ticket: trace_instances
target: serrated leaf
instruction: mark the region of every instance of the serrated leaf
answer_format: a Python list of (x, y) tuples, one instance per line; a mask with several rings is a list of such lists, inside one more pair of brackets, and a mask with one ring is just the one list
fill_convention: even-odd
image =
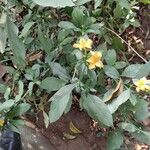
[(50, 120), (51, 123), (57, 121), (62, 115), (66, 109), (67, 106), (69, 102), (72, 91), (74, 89), (75, 85), (76, 84), (70, 84), (68, 85), (67, 85), (63, 87), (52, 96), (50, 100), (51, 102), (50, 110), (49, 114)]
[(98, 97), (97, 96), (88, 94), (87, 96), (83, 95), (82, 95), (81, 99), (83, 100), (82, 103), (83, 108), (88, 112), (89, 116), (90, 116), (101, 124), (101, 123), (107, 126), (113, 126), (113, 121), (112, 116), (106, 104)]
[(44, 89), (49, 91), (49, 92), (53, 91), (57, 91), (58, 90), (66, 84), (67, 82), (61, 79), (54, 77), (49, 77), (45, 78), (45, 79), (41, 81), (40, 87)]
[(107, 105), (109, 109), (112, 114), (119, 108), (119, 106), (126, 102), (130, 97), (130, 90), (129, 89), (125, 91), (124, 91), (115, 99), (110, 103)]
[(56, 7), (54, 8), (59, 7), (74, 6), (75, 5), (72, 0), (64, 0), (66, 1), (62, 0), (56, 0), (58, 1), (54, 0), (33, 0), (34, 3), (35, 1), (35, 3), (44, 7)]
[(82, 133), (79, 129), (75, 127), (75, 126), (72, 122), (72, 120), (69, 124), (69, 128), (73, 133), (78, 134)]

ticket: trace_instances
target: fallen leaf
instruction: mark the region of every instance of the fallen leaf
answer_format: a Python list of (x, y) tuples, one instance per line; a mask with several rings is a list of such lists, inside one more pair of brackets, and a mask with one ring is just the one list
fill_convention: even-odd
[(64, 137), (62, 137), (68, 140), (72, 140), (76, 138), (76, 136), (66, 133), (63, 133)]
[(69, 127), (72, 132), (76, 134), (78, 134), (82, 133), (79, 129), (75, 127), (75, 126), (72, 122), (72, 120), (69, 125)]

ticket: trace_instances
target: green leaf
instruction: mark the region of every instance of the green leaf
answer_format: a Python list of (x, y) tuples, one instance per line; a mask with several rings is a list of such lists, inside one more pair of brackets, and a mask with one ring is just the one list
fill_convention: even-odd
[(7, 36), (6, 29), (1, 27), (0, 28), (0, 36), (1, 34), (0, 39), (0, 53), (4, 53), (6, 45)]
[(76, 0), (75, 3), (75, 4), (80, 5), (82, 5), (86, 3), (92, 1), (90, 0)]
[(0, 84), (0, 93), (5, 93), (5, 92), (7, 88), (7, 86), (2, 84)]
[(113, 126), (113, 119), (111, 114), (107, 106), (99, 97), (92, 95), (88, 94), (87, 96), (83, 95), (82, 94), (81, 100), (82, 98), (82, 107), (88, 112), (89, 116), (90, 116), (101, 124), (101, 123), (107, 126)]
[(135, 111), (134, 115), (137, 120), (141, 121), (149, 117), (150, 117), (149, 106), (148, 108), (149, 103), (143, 99), (138, 99), (137, 104), (135, 106), (134, 113)]
[(18, 120), (20, 119), (16, 120), (11, 120), (10, 123), (15, 126), (16, 126), (16, 127), (25, 125), (25, 121), (23, 120)]
[(48, 77), (43, 80), (42, 81), (40, 85), (40, 87), (44, 89), (49, 91), (49, 92), (53, 91), (57, 91), (58, 90), (66, 84), (66, 81), (60, 79), (55, 77)]
[(7, 114), (7, 118), (11, 119), (11, 118), (23, 115), (24, 114), (30, 109), (31, 105), (26, 103), (22, 103), (16, 106)]
[(108, 50), (106, 56), (105, 55), (105, 59), (107, 63), (107, 64), (113, 66), (115, 64), (116, 60), (116, 51), (114, 50)]
[(122, 68), (126, 67), (127, 63), (123, 61), (119, 61), (115, 63), (115, 68), (118, 69), (124, 69)]
[(143, 66), (139, 64), (133, 64), (131, 65), (130, 65), (126, 68), (125, 69), (122, 74), (122, 76), (130, 78), (134, 78), (138, 75), (137, 74), (141, 68)]
[[(117, 19), (122, 17), (122, 9), (118, 3), (116, 6), (116, 7), (113, 12), (114, 14), (114, 18), (118, 18)], [(116, 37), (117, 41), (120, 39)], [(119, 44), (121, 42), (122, 43), (120, 40)], [(117, 46), (116, 43), (115, 45)], [(112, 41), (112, 43), (113, 43), (113, 42)]]
[(142, 65), (138, 72), (137, 73), (135, 78), (137, 79), (141, 79), (140, 78), (148, 76), (150, 73), (150, 62), (147, 63)]
[(84, 23), (84, 14), (82, 9), (78, 7), (74, 8), (72, 13), (72, 17), (74, 24), (78, 27), (82, 27), (82, 26)]
[(58, 25), (60, 28), (67, 29), (72, 29), (76, 31), (80, 31), (80, 29), (79, 29), (72, 23), (68, 21), (61, 21), (61, 23), (60, 21)]
[(58, 1), (54, 0), (33, 0), (34, 3), (35, 1), (35, 3), (44, 7), (56, 7), (54, 8), (59, 7), (74, 6), (75, 5), (72, 0), (64, 0), (66, 1), (62, 0), (56, 0)]
[(116, 2), (118, 2), (121, 7), (128, 9), (130, 9), (130, 4), (128, 0), (118, 0), (120, 1), (116, 0)]
[(94, 7), (96, 10), (98, 6), (99, 7), (101, 4), (103, 0), (95, 0), (95, 4)]
[(107, 66), (104, 67), (104, 71), (107, 76), (113, 78), (114, 79), (118, 79), (119, 77), (120, 76), (118, 71), (112, 66), (105, 65)]
[(129, 89), (124, 91), (119, 95), (119, 96), (110, 103), (107, 105), (109, 109), (112, 114), (119, 108), (119, 106), (126, 102), (130, 97), (130, 90)]
[(22, 94), (23, 96), (24, 89), (24, 85), (22, 81), (19, 81), (18, 83), (19, 85), (18, 90), (19, 88), (18, 95), (16, 95), (15, 100), (15, 102), (19, 102), (17, 101), (21, 100)]
[(132, 136), (136, 138), (138, 140), (149, 145), (150, 145), (150, 132), (148, 132), (139, 130), (137, 131), (133, 133), (132, 132)]
[(133, 124), (124, 122), (125, 123), (122, 123), (120, 124), (121, 128), (125, 130), (126, 131), (130, 132), (132, 136), (136, 138), (138, 140), (149, 145), (150, 143), (150, 132), (143, 131), (139, 128), (134, 125)]
[(23, 67), (26, 65), (25, 60), (25, 54), (26, 52), (25, 47), (23, 43), (16, 34), (14, 30), (14, 29), (13, 25), (14, 27), (13, 21), (12, 23), (8, 17), (7, 16), (7, 21), (6, 25), (7, 25), (8, 38), (10, 46), (11, 46), (14, 57), (14, 61), (18, 66)]
[(142, 2), (144, 4), (150, 4), (150, 0), (140, 0), (140, 2)]
[(24, 37), (27, 36), (28, 33), (30, 29), (35, 23), (36, 22), (27, 22), (24, 26), (24, 27), (21, 33), (20, 37)]
[[(121, 40), (117, 37), (113, 37), (112, 42), (112, 46), (117, 52), (124, 51), (124, 46)], [(120, 6), (119, 5), (119, 7), (120, 7)]]
[(136, 95), (132, 93), (130, 95), (129, 101), (130, 100), (131, 103), (134, 107), (137, 103), (137, 95)]
[(137, 130), (136, 126), (132, 125), (134, 124), (124, 122), (120, 124), (120, 127), (126, 131), (127, 131), (131, 133), (135, 132)]
[(10, 92), (11, 94), (11, 90), (8, 86), (4, 94), (4, 98), (5, 100), (9, 100)]
[(121, 132), (117, 131), (112, 131), (114, 132), (110, 132), (108, 135), (107, 150), (113, 150), (120, 149), (120, 148), (123, 143), (123, 138), (124, 140), (123, 135)]
[(51, 51), (53, 47), (53, 43), (52, 42), (49, 38), (45, 36), (43, 32), (39, 29), (38, 32), (38, 39), (42, 48), (43, 48), (48, 55), (51, 55)]
[(0, 104), (0, 112), (3, 112), (1, 111), (7, 110), (13, 106), (15, 102), (13, 101), (15, 100), (8, 100), (4, 102), (5, 103)]
[(75, 84), (71, 84), (67, 85), (63, 87), (52, 96), (50, 100), (51, 102), (50, 110), (49, 114), (50, 120), (51, 123), (56, 121), (62, 116), (66, 109), (68, 105), (72, 92), (72, 91), (75, 87)]
[(70, 78), (68, 74), (66, 69), (62, 67), (59, 63), (55, 63), (51, 62), (52, 63), (49, 63), (53, 73), (53, 75), (57, 75), (58, 77), (62, 79), (67, 80)]

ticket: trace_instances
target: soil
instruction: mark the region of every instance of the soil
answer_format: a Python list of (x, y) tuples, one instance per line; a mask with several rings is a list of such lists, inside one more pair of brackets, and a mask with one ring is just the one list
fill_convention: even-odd
[[(92, 124), (92, 120), (89, 117), (85, 112), (79, 110), (79, 109), (75, 107), (73, 108), (72, 108), (70, 112), (62, 117), (57, 122), (50, 124), (50, 126), (46, 129), (44, 124), (43, 117), (42, 113), (39, 113), (38, 118), (35, 124), (40, 130), (45, 137), (49, 139), (50, 142), (56, 150), (106, 150), (106, 137), (104, 136), (99, 136), (97, 135), (102, 133), (97, 133), (96, 130), (90, 125)], [(77, 128), (83, 133), (80, 134), (73, 134), (70, 129), (69, 126), (70, 122), (72, 122), (75, 126)], [(73, 135), (75, 136), (74, 139), (66, 138), (65, 134)]]

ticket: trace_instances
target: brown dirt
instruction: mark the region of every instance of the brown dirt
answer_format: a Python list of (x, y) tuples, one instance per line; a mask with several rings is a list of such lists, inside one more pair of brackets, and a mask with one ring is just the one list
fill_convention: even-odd
[[(47, 129), (45, 127), (44, 129), (43, 117), (41, 113), (38, 116), (39, 119), (38, 119), (36, 123), (37, 127), (41, 129), (41, 131), (45, 137), (47, 137), (56, 150), (106, 150), (106, 137), (103, 136), (99, 137), (96, 136), (96, 132), (94, 129), (92, 130), (91, 126), (90, 126), (92, 122), (88, 115), (84, 112), (76, 108), (72, 108), (72, 109), (69, 113), (65, 115), (60, 119), (56, 122), (51, 124)], [(72, 121), (75, 126), (83, 132), (81, 134), (77, 134), (75, 139), (72, 140), (64, 138), (64, 133), (69, 134), (71, 134), (71, 132), (69, 128), (69, 123)]]

